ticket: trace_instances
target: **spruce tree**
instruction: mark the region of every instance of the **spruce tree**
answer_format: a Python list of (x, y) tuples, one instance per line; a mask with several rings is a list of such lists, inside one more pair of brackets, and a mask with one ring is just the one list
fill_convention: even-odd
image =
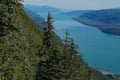
[(18, 4), (22, 4), (21, 1), (23, 0), (1, 0), (0, 7), (0, 15), (1, 13), (0, 18), (0, 36), (3, 36), (8, 34), (12, 31), (17, 30), (16, 26), (17, 27), (19, 26), (15, 24), (17, 24), (20, 23), (16, 21), (18, 21), (18, 17), (17, 19), (19, 12), (19, 8), (17, 8), (21, 6)]
[(53, 31), (54, 28), (52, 24), (53, 21), (50, 13), (48, 13), (48, 17), (46, 22), (45, 23), (46, 28), (45, 26), (44, 30), (44, 38), (43, 40), (44, 46), (43, 50), (42, 55), (39, 56), (42, 57), (42, 61), (41, 59), (38, 65), (38, 69), (36, 75), (36, 80), (60, 80), (62, 73), (61, 74), (60, 64), (59, 66), (61, 57), (60, 55), (60, 51), (57, 44), (56, 45), (55, 38), (56, 40), (55, 35), (55, 33)]
[(78, 57), (78, 53), (77, 49), (78, 47), (74, 42), (73, 37), (72, 39), (67, 31), (66, 33), (66, 37), (64, 41), (65, 45), (64, 43), (64, 56), (63, 54), (64, 59), (63, 63), (66, 75), (65, 74), (65, 79), (74, 80), (83, 80), (80, 78), (80, 74), (81, 70), (80, 72), (81, 66), (81, 61), (79, 60), (81, 60), (79, 56)]
[(44, 39), (44, 44), (47, 46), (45, 47), (50, 49), (54, 42), (55, 36), (54, 32), (53, 31), (54, 28), (52, 24), (53, 21), (50, 13), (48, 13), (47, 23), (46, 21), (45, 25), (46, 23), (45, 27), (46, 26), (44, 29), (44, 34), (45, 38)]
[[(33, 80), (33, 72), (34, 74), (33, 65), (31, 63), (32, 60), (30, 56), (31, 56), (32, 52), (31, 51), (28, 56), (28, 47), (30, 49), (35, 49), (32, 47), (33, 48), (26, 46), (29, 42), (29, 40), (25, 39), (25, 37), (29, 38), (24, 30), (25, 29), (26, 31), (26, 28), (20, 29), (23, 33), (21, 33), (18, 31), (19, 27), (18, 23), (24, 23), (24, 21), (23, 16), (29, 19), (25, 14), (22, 10), (22, 6), (19, 5), (14, 2), (15, 1), (18, 3), (22, 3), (17, 0), (1, 0), (0, 1), (0, 80)], [(25, 34), (24, 36), (21, 34)], [(26, 21), (25, 21), (25, 22), (29, 23)], [(31, 27), (27, 28), (30, 29), (30, 28)], [(33, 29), (32, 27), (31, 31)], [(22, 17), (21, 15), (22, 12)], [(29, 21), (31, 20), (27, 20)], [(28, 30), (27, 32), (29, 32)], [(29, 45), (31, 45), (30, 43)]]
[(64, 49), (63, 53), (64, 51), (63, 57), (64, 59), (63, 64), (64, 62), (63, 66), (64, 64), (65, 74), (66, 72), (65, 79), (67, 79), (72, 80), (73, 78), (73, 76), (71, 74), (75, 72), (72, 70), (73, 65), (72, 67), (73, 62), (72, 59), (73, 53), (71, 53), (73, 45), (71, 45), (71, 41), (72, 37), (71, 39), (70, 36), (68, 32), (66, 32), (66, 37), (64, 41), (65, 45), (64, 43)]

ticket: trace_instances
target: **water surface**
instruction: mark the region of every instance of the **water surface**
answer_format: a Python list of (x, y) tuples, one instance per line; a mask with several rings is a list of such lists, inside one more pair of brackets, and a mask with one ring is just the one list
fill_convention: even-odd
[[(79, 52), (83, 54), (84, 55), (83, 57), (88, 64), (93, 67), (97, 69), (108, 71), (114, 73), (120, 74), (120, 62), (119, 64), (120, 58), (119, 59), (120, 55), (120, 37), (118, 36), (107, 34), (102, 32), (98, 29), (97, 28), (85, 25), (82, 24), (76, 21), (72, 20), (72, 18), (68, 16), (62, 15), (57, 15), (53, 14), (53, 17), (55, 21), (54, 23), (54, 27), (56, 28), (55, 32), (62, 38), (60, 39), (64, 39), (65, 37), (65, 32), (68, 31), (69, 31), (70, 35), (74, 38), (75, 42), (75, 43), (79, 45)], [(43, 17), (45, 18), (46, 16), (44, 15)]]

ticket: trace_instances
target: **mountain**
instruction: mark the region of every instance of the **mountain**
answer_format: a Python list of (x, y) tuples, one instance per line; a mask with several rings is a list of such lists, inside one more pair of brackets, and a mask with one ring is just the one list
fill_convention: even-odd
[(74, 10), (76, 11), (72, 11), (63, 13), (63, 15), (74, 16), (76, 17), (84, 14), (90, 12), (94, 10)]
[[(27, 16), (23, 9), (21, 2), (16, 1), (12, 0), (12, 1), (10, 0), (8, 5), (6, 5), (6, 2), (2, 1), (2, 2), (0, 1), (0, 21), (0, 80), (34, 80), (34, 78), (36, 71), (36, 65), (37, 65), (39, 60), (38, 56), (36, 56), (39, 51), (43, 45), (42, 38), (43, 40), (43, 33), (41, 29)], [(9, 8), (9, 11), (7, 10), (10, 5), (13, 8)]]
[(120, 12), (120, 9), (106, 9), (102, 10), (98, 10), (84, 14), (78, 17), (74, 18), (72, 19), (74, 19), (84, 24), (85, 24), (99, 28), (100, 30), (106, 33), (117, 35), (120, 35), (120, 14), (119, 16)]
[[(120, 75), (119, 77), (119, 75), (108, 74), (110, 73), (106, 74), (102, 74), (100, 71), (96, 70), (93, 70), (93, 71), (96, 76), (97, 80), (102, 80), (100, 79), (109, 80), (119, 80)], [(58, 42), (61, 42), (60, 37), (59, 39), (60, 41)], [(84, 69), (85, 69), (85, 67), (81, 68)], [(84, 62), (82, 64), (86, 64)], [(29, 15), (28, 12), (27, 14)], [(35, 13), (34, 15), (36, 15)], [(36, 20), (35, 19), (35, 21), (36, 21)], [(84, 65), (84, 66), (85, 66), (86, 65)]]
[(55, 41), (55, 33), (51, 30), (53, 29), (52, 20), (50, 13), (48, 15), (48, 21), (45, 23), (48, 25), (44, 30), (44, 31), (31, 19), (29, 17), (25, 12), (21, 1), (17, 1), (11, 0), (12, 1), (8, 1), (9, 5), (6, 5), (6, 2), (2, 1), (0, 3), (0, 53), (0, 80), (120, 80), (118, 75), (104, 75), (100, 72), (89, 67), (86, 63), (82, 58), (81, 56), (78, 56), (77, 45), (75, 44), (73, 39), (69, 38), (68, 33), (66, 33), (66, 37), (64, 46), (62, 46)]
[(28, 9), (34, 11), (32, 12), (41, 13), (49, 13), (47, 12), (55, 13), (59, 13), (63, 12), (59, 9), (51, 6), (40, 6), (28, 5), (23, 6)]
[(43, 21), (44, 23), (44, 20), (41, 16), (34, 12), (26, 8), (24, 8), (25, 11), (32, 20), (38, 25), (42, 28), (44, 28)]
[(100, 22), (108, 24), (113, 23), (119, 23), (120, 21), (120, 14), (119, 16), (120, 12), (120, 9), (106, 9), (104, 10), (100, 10), (92, 12), (90, 12), (80, 16), (80, 17), (84, 17), (85, 18), (94, 20)]

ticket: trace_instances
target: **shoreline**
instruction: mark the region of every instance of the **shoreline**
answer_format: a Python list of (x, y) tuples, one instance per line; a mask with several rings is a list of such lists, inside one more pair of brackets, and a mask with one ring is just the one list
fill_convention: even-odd
[[(94, 24), (93, 21), (85, 19), (81, 18), (79, 19), (75, 18), (71, 18), (74, 20), (85, 25), (88, 25), (89, 26), (98, 28), (101, 32), (112, 35), (120, 36), (120, 30), (117, 30), (119, 29), (112, 27), (114, 28), (105, 28), (105, 26), (111, 26), (113, 25), (107, 24), (105, 24), (101, 23), (101, 24), (97, 22), (95, 22), (101, 25)], [(85, 20), (87, 21), (85, 23), (84, 19)], [(82, 20), (81, 21), (81, 19), (82, 19)], [(93, 24), (92, 25), (92, 23), (93, 23)]]

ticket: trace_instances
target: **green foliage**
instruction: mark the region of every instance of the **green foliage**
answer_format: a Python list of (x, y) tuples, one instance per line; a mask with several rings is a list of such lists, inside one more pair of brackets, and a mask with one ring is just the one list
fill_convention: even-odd
[[(102, 80), (115, 80), (119, 80), (119, 76), (113, 75), (108, 75), (104, 77), (101, 73), (99, 73), (88, 67), (84, 61), (81, 57), (82, 56), (78, 56), (77, 45), (75, 44), (73, 39), (69, 37), (69, 35), (67, 32), (66, 35), (65, 44), (62, 43), (62, 45), (58, 43), (57, 37), (53, 31), (52, 18), (49, 12), (48, 17), (48, 19), (45, 25), (46, 27), (44, 31), (39, 28), (25, 13), (22, 8), (21, 0), (1, 0), (0, 3), (0, 80), (99, 80), (98, 73), (101, 77), (102, 75)], [(116, 79), (109, 79), (112, 77), (111, 76)]]
[(19, 10), (20, 7), (19, 4), (21, 1), (11, 0), (7, 1), (9, 0), (1, 0), (0, 7), (0, 15), (1, 13), (0, 18), (0, 36), (4, 36), (8, 34), (12, 31), (16, 30), (19, 25), (17, 25), (16, 26), (16, 22), (18, 24), (19, 23), (19, 19), (18, 16), (20, 11)]
[[(36, 56), (39, 51), (37, 50), (40, 50), (42, 46), (42, 38), (43, 34), (41, 30), (34, 24), (32, 20), (29, 19), (22, 9), (22, 7), (16, 4), (13, 4), (11, 5), (15, 7), (14, 10), (15, 8), (14, 12), (17, 8), (17, 13), (12, 13), (8, 11), (4, 11), (0, 10), (0, 13), (2, 13), (6, 16), (0, 15), (0, 50), (0, 80), (34, 80), (34, 76), (36, 71), (36, 65), (40, 59)], [(6, 8), (8, 8), (9, 5), (5, 5), (7, 4), (4, 2), (2, 3), (0, 3), (0, 7), (1, 5), (4, 6)], [(7, 21), (10, 20), (10, 22)], [(12, 21), (13, 19), (13, 23)]]
[(120, 35), (120, 14), (119, 16), (120, 12), (120, 9), (107, 9), (103, 10), (98, 10), (90, 12), (87, 13), (75, 18), (74, 19), (84, 24), (96, 27), (98, 28), (103, 32), (115, 35)]
[(88, 68), (86, 64), (85, 66), (85, 63), (81, 57), (82, 56), (78, 56), (79, 51), (78, 53), (77, 48), (79, 47), (75, 44), (73, 38), (70, 38), (69, 34), (70, 33), (66, 32), (66, 39), (64, 40), (65, 42), (63, 53), (63, 59), (62, 63), (64, 63), (62, 65), (64, 66), (64, 70), (66, 74), (65, 76), (65, 80), (88, 80), (87, 77), (88, 79), (87, 74), (88, 76)]
[(52, 22), (52, 18), (49, 12), (48, 15), (48, 19), (46, 23), (45, 22), (46, 27), (44, 29), (44, 35), (43, 44), (44, 42), (43, 52), (39, 54), (41, 55), (38, 56), (42, 57), (42, 58), (39, 63), (38, 66), (38, 70), (36, 74), (36, 80), (59, 80), (61, 78), (62, 72), (60, 64), (61, 56), (60, 51), (61, 53), (60, 49), (60, 45), (57, 45), (55, 41), (56, 40), (55, 33), (51, 30), (53, 30)]

